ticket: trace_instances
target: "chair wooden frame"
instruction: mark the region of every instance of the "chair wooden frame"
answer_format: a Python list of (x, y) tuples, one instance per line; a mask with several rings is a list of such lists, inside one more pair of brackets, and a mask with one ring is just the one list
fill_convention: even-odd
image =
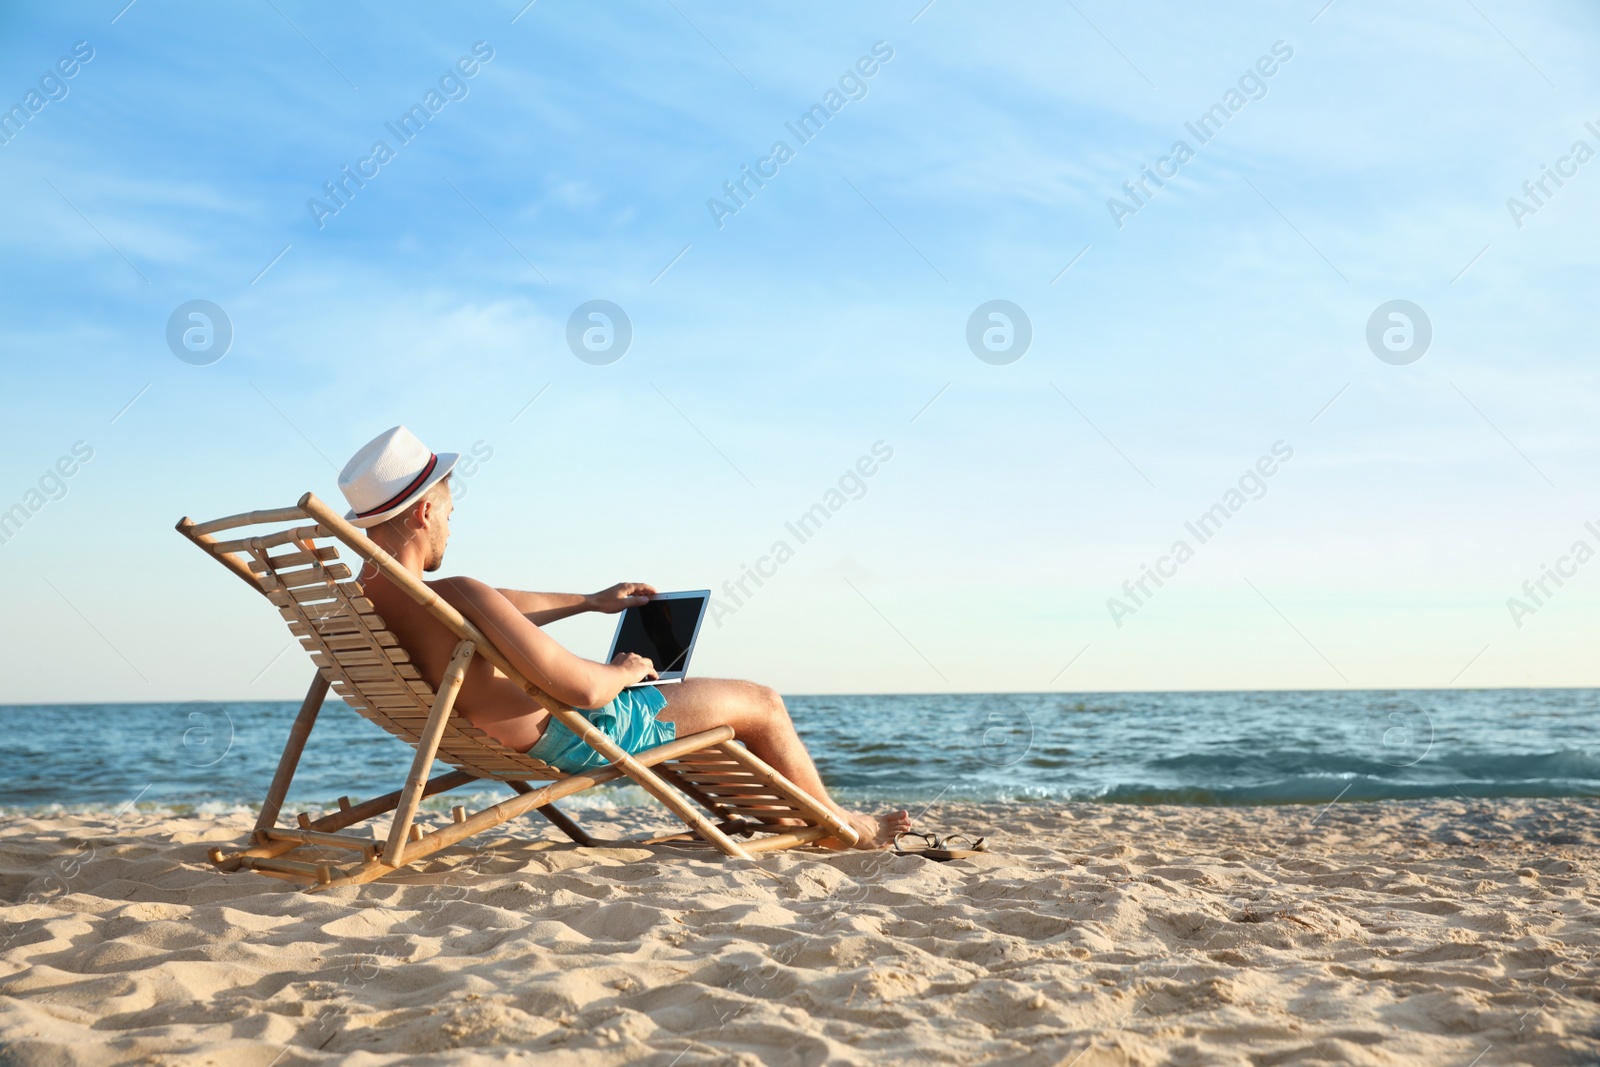
[[(318, 668), (293, 725), (247, 847), (234, 852), (211, 849), (211, 860), (224, 871), (244, 869), (301, 883), (310, 891), (369, 882), (534, 809), (580, 846), (597, 844), (554, 802), (610, 780), (630, 778), (680, 819), (691, 833), (727, 855), (748, 860), (756, 852), (794, 847), (833, 837), (854, 845), (859, 836), (842, 818), (737, 743), (729, 726), (700, 732), (629, 755), (575, 711), (525, 678), (477, 627), (316, 496), (307, 492), (294, 507), (255, 511), (199, 523), (184, 517), (177, 530), (274, 604)], [(358, 804), (340, 796), (337, 809), (316, 818), (301, 812), (293, 829), (278, 826), (281, 809), (321, 708), (330, 690), (369, 720), (416, 748), (410, 772), (399, 790)], [(609, 762), (571, 775), (502, 745), (455, 712), (455, 701), (472, 657), (482, 656)], [(423, 679), (338, 555), (341, 545), (405, 592), (459, 639), (436, 690)], [(425, 798), (485, 779), (503, 782), (515, 795), (470, 815), (457, 806), (450, 825), (424, 833), (416, 818)], [(383, 841), (340, 831), (393, 812), (390, 828)], [(354, 867), (332, 861), (333, 850), (357, 854)], [(429, 779), (435, 758), (456, 769)], [(644, 839), (655, 843), (686, 836), (680, 831)]]

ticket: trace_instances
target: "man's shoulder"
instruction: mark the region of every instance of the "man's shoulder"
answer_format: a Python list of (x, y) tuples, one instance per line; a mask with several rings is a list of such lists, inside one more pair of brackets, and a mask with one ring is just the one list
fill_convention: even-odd
[(493, 589), (489, 584), (467, 575), (452, 575), (452, 576), (428, 579), (424, 579), (424, 584), (436, 589), (451, 588)]
[(501, 599), (501, 595), (496, 587), (478, 579), (463, 575), (457, 575), (449, 577), (425, 580), (426, 585), (441, 596), (454, 603), (464, 599), (481, 603), (487, 600)]

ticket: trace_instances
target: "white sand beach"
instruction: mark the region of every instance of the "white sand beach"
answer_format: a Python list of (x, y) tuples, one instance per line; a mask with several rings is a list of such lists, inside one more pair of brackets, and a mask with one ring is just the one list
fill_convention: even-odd
[[(6, 916), (0, 975), (0, 1061), (8, 1065), (411, 1063), (659, 1064), (971, 1063), (1108, 1065), (1185, 1064), (1580, 1064), (1600, 1059), (1600, 802), (1461, 800), (1279, 808), (1192, 808), (1078, 804), (941, 806), (922, 818), (929, 828), (987, 833), (992, 853), (945, 864), (890, 854), (790, 852), (745, 864), (670, 846), (577, 849), (538, 821), (520, 820), (478, 849), (449, 849), (423, 870), (316, 896), (251, 873), (219, 874), (204, 859), (207, 847), (243, 836), (247, 816), (6, 816), (0, 824), (0, 884)], [(584, 812), (590, 830), (620, 835), (666, 824), (659, 810)]]

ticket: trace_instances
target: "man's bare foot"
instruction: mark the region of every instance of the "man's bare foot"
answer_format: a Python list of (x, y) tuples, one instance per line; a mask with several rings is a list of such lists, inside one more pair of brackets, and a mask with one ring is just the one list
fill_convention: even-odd
[(837, 849), (852, 848), (860, 850), (874, 850), (889, 847), (897, 834), (908, 831), (912, 825), (908, 811), (898, 810), (875, 816), (857, 812), (845, 812), (846, 821), (857, 831), (859, 839), (855, 845), (847, 846), (839, 838), (828, 838), (818, 842), (820, 846)]

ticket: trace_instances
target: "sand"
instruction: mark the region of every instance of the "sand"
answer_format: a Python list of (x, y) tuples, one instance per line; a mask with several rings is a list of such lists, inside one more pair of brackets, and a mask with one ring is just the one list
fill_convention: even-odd
[[(1235, 809), (1074, 805), (939, 806), (923, 824), (987, 832), (993, 853), (947, 864), (882, 854), (787, 853), (744, 864), (664, 846), (577, 850), (540, 822), (517, 821), (477, 849), (450, 849), (424, 870), (365, 887), (305, 896), (286, 883), (210, 869), (204, 849), (242, 837), (248, 816), (6, 816), (0, 819), (0, 896), (6, 903), (0, 962), (0, 1064), (303, 1064), (307, 1063), (792, 1064), (842, 1063), (1175, 1064), (1571, 1064), (1600, 1062), (1600, 801), (1438, 801)], [(663, 825), (657, 813), (628, 808), (582, 813), (590, 831), (617, 834)]]

